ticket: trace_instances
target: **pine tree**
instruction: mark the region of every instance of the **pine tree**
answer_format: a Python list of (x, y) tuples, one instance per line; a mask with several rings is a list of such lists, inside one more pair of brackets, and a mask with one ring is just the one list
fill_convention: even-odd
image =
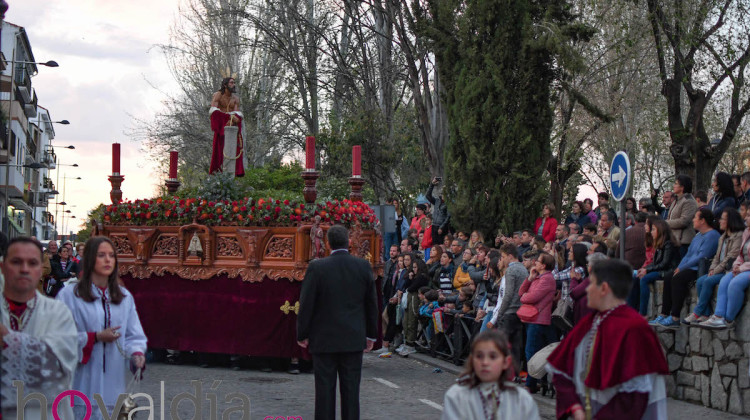
[(550, 138), (554, 114), (550, 102), (551, 86), (555, 78), (554, 63), (555, 51), (559, 49), (559, 28), (572, 20), (565, 1), (491, 0), (430, 0), (421, 19), (421, 32), (431, 39), (446, 90), (450, 128), (450, 143), (446, 154), (447, 186), (446, 196), (455, 226), (460, 229), (477, 229), (494, 237), (494, 230), (500, 228), (505, 232), (531, 226), (540, 213), (549, 185), (545, 170), (550, 154)]

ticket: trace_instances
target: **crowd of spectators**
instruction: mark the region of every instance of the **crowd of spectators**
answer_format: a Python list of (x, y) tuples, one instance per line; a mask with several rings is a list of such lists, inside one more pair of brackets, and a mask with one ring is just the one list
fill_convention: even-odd
[[(558, 340), (589, 312), (586, 289), (589, 284), (589, 265), (595, 261), (618, 256), (622, 240), (625, 250), (625, 258), (633, 269), (633, 282), (628, 304), (645, 316), (656, 315), (649, 323), (656, 328), (677, 329), (685, 326), (716, 329), (730, 328), (745, 302), (745, 291), (750, 283), (750, 192), (750, 171), (737, 177), (719, 171), (713, 179), (711, 192), (693, 192), (692, 178), (678, 174), (671, 191), (652, 191), (651, 197), (624, 199), (625, 218), (618, 218), (606, 192), (598, 193), (596, 208), (590, 199), (574, 202), (560, 224), (555, 217), (555, 206), (550, 203), (545, 204), (533, 227), (485, 240), (481, 231), (453, 231), (449, 212), (437, 178), (433, 180), (425, 196), (429, 203), (417, 205), (416, 216), (410, 219), (397, 208), (398, 232), (385, 238), (389, 257), (385, 263), (383, 286), (383, 327), (385, 334), (381, 357), (391, 357), (393, 352), (405, 357), (417, 351), (425, 351), (460, 362), (467, 356), (472, 338), (486, 329), (502, 329), (508, 338), (514, 361), (517, 382), (525, 379), (529, 392), (549, 391), (548, 384), (524, 374), (524, 364), (539, 350)], [(658, 280), (664, 281), (664, 295), (660, 313), (652, 314), (651, 287)], [(700, 299), (687, 317), (680, 318), (694, 286)], [(710, 303), (718, 284), (717, 306), (712, 311)]]

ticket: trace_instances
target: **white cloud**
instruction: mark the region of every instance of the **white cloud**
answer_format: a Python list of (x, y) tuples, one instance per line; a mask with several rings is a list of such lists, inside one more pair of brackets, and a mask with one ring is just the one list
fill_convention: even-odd
[[(75, 150), (56, 148), (57, 153), (63, 165), (77, 163), (80, 167), (61, 166), (58, 190), (62, 191), (64, 177), (74, 178), (80, 176), (82, 180), (68, 179), (65, 184), (66, 201), (77, 222), (85, 220), (87, 211), (102, 202), (109, 203), (110, 185), (106, 177), (111, 173), (111, 143), (116, 141), (122, 144), (121, 170), (125, 177), (122, 187), (126, 199), (151, 197), (164, 177), (141, 152), (141, 144), (127, 137), (126, 133), (134, 126), (133, 117), (148, 120), (161, 106), (162, 95), (150, 86), (149, 82), (168, 92), (176, 88), (162, 55), (153, 45), (168, 43), (169, 29), (177, 13), (179, 0), (132, 0), (127, 2), (98, 0), (29, 0), (11, 2), (5, 20), (25, 28), (37, 61), (56, 60), (61, 66), (57, 68), (40, 67), (32, 82), (39, 98), (39, 104), (49, 109), (53, 120), (68, 119), (71, 125), (56, 125), (55, 146), (75, 145)], [(67, 230), (77, 230), (76, 223), (70, 222)]]

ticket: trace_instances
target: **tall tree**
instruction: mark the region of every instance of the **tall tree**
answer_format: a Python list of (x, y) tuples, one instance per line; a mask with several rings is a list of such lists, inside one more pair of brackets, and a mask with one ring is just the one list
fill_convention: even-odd
[[(673, 157), (676, 173), (691, 175), (696, 182), (697, 188), (706, 189), (709, 185), (713, 172), (735, 138), (745, 115), (750, 109), (750, 95), (746, 81), (750, 56), (750, 11), (746, 0), (700, 0), (665, 2), (658, 0), (647, 0), (646, 4), (649, 15), (659, 68), (661, 92), (665, 99), (671, 142), (670, 150)], [(718, 126), (711, 127), (703, 116), (710, 107), (726, 108), (725, 118)]]
[(498, 227), (504, 230), (528, 226), (533, 222), (547, 193), (545, 172), (550, 156), (550, 139), (553, 117), (550, 101), (551, 85), (554, 79), (553, 62), (556, 48), (545, 28), (550, 24), (561, 27), (572, 21), (565, 1), (530, 2), (521, 0), (449, 1), (427, 0), (427, 14), (423, 15), (425, 32), (433, 41), (441, 78), (446, 90), (451, 139), (446, 159), (451, 209), (459, 228), (476, 228), (488, 233)]

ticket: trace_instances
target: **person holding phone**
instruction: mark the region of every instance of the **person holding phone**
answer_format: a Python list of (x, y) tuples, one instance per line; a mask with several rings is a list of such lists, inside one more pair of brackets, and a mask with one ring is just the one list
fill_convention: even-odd
[(432, 205), (432, 244), (438, 244), (442, 243), (444, 237), (448, 232), (450, 217), (444, 197), (444, 189), (442, 186), (442, 177), (435, 176), (432, 180), (426, 192), (425, 197)]

